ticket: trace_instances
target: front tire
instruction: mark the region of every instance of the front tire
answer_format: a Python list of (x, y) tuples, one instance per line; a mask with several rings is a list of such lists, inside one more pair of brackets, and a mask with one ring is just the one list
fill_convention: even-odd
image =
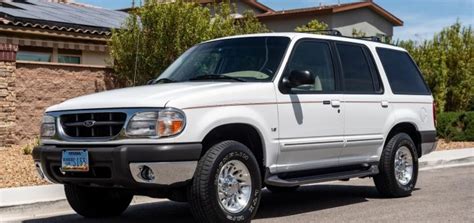
[(191, 211), (196, 221), (201, 222), (249, 222), (255, 216), (260, 201), (261, 193), (261, 176), (258, 163), (252, 152), (244, 145), (238, 142), (229, 140), (217, 144), (210, 148), (199, 161), (189, 193), (190, 201)]
[(418, 156), (416, 152), (416, 147), (409, 135), (405, 133), (398, 133), (389, 140), (383, 151), (379, 165), (380, 173), (373, 178), (377, 189), (383, 196), (390, 197), (403, 197), (410, 196), (417, 182), (418, 170)]
[(122, 214), (128, 207), (133, 197), (133, 194), (123, 191), (115, 189), (109, 189), (88, 187), (84, 187), (76, 185), (64, 185), (66, 197), (73, 210), (80, 215), (89, 218), (98, 218), (118, 216)]

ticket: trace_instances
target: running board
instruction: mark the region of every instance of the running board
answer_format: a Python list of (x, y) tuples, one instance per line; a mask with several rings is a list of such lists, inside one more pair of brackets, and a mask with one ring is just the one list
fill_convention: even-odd
[(267, 172), (265, 182), (266, 184), (276, 186), (288, 187), (314, 183), (324, 182), (336, 180), (353, 178), (360, 177), (365, 177), (375, 175), (379, 173), (378, 166), (376, 165), (372, 165), (366, 169), (358, 170), (353, 170), (316, 175), (299, 177), (282, 179), (277, 175), (270, 175), (268, 171)]

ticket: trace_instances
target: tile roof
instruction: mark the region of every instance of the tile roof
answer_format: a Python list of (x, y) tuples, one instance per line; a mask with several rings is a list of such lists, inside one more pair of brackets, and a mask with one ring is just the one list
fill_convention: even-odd
[(24, 27), (46, 29), (98, 35), (110, 35), (111, 29), (120, 27), (129, 14), (124, 12), (104, 9), (102, 8), (92, 7), (76, 4), (54, 3), (41, 0), (12, 0), (14, 1), (0, 2), (0, 24)]

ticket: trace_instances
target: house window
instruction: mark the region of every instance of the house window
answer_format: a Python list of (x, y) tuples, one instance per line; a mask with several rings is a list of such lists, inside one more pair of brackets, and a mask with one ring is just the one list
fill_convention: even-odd
[(58, 49), (58, 63), (80, 64), (81, 64), (81, 58), (82, 52), (79, 50), (72, 50)]
[(17, 53), (16, 59), (20, 61), (26, 61), (47, 62), (51, 62), (52, 58), (52, 54), (53, 48), (37, 47), (19, 46), (19, 51)]

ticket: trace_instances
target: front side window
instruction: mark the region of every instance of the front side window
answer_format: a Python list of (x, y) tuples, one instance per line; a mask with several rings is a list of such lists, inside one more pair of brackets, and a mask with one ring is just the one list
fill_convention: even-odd
[(382, 64), (390, 84), (393, 94), (431, 94), (425, 83), (421, 75), (414, 62), (411, 58), (408, 53), (402, 51), (394, 50), (383, 48), (377, 48), (377, 52)]
[(315, 83), (311, 85), (302, 85), (292, 89), (293, 92), (303, 91), (310, 92), (331, 92), (335, 91), (335, 78), (332, 59), (329, 44), (325, 42), (312, 41), (308, 40), (303, 41), (298, 43), (294, 49), (293, 53), (286, 69), (286, 74), (290, 74), (292, 70), (308, 71), (315, 77)]
[(344, 91), (347, 93), (371, 93), (375, 92), (374, 84), (372, 76), (368, 62), (362, 47), (357, 45), (345, 44), (337, 44), (337, 48), (342, 66), (342, 70), (344, 82)]
[(162, 73), (155, 83), (179, 82), (188, 81), (211, 80), (230, 81), (235, 80), (251, 82), (264, 82), (272, 81), (280, 65), (290, 41), (288, 37), (249, 37), (245, 38), (238, 38), (214, 41), (197, 45), (186, 52), (180, 57), (166, 70)]

